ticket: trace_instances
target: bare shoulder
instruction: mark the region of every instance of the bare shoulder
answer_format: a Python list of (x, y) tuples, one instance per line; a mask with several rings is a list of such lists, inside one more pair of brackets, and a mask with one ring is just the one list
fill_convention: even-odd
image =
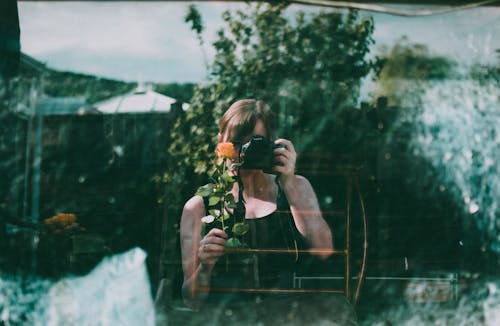
[(205, 209), (203, 199), (201, 196), (195, 195), (186, 202), (184, 206), (181, 219), (181, 223), (190, 222), (194, 219), (195, 220), (197, 220), (203, 216)]
[(301, 194), (314, 194), (314, 190), (311, 184), (308, 179), (303, 176), (299, 175), (291, 176), (284, 180), (280, 180), (280, 183), (287, 196), (294, 193)]
[(295, 175), (295, 183), (298, 187), (305, 188), (312, 188), (311, 184), (307, 178), (301, 175)]
[(204, 205), (203, 198), (200, 196), (196, 195), (192, 197), (185, 203), (184, 207), (184, 211), (197, 211), (204, 210)]
[(302, 183), (306, 184), (310, 184), (309, 180), (305, 177), (301, 175), (295, 175), (295, 178), (296, 182), (301, 183), (302, 185)]

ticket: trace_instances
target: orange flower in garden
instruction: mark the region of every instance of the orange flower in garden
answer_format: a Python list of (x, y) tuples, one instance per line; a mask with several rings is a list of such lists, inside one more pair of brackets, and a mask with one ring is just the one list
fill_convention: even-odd
[(77, 218), (75, 214), (69, 213), (59, 213), (44, 220), (47, 230), (56, 234), (62, 234), (60, 233), (71, 234), (80, 231), (84, 231), (84, 228), (80, 227), (78, 222), (76, 222)]
[(233, 158), (234, 149), (234, 145), (230, 142), (223, 142), (218, 144), (215, 152), (218, 157), (221, 158)]

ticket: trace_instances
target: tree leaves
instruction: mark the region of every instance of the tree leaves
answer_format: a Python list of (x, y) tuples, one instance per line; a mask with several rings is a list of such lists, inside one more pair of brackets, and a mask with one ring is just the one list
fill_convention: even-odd
[(197, 33), (199, 36), (203, 32), (204, 28), (201, 15), (199, 11), (197, 9), (195, 5), (189, 5), (188, 10), (188, 12), (183, 20), (187, 23), (191, 23), (191, 29)]

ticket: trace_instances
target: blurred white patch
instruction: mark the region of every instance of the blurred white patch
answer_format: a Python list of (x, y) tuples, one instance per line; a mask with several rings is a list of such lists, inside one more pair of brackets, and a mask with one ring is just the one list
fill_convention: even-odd
[(39, 325), (145, 325), (154, 325), (155, 321), (153, 301), (151, 295), (148, 275), (145, 264), (146, 253), (136, 248), (125, 253), (106, 258), (88, 275), (81, 277), (63, 279), (52, 286), (47, 295), (47, 303), (46, 318), (40, 320)]
[(113, 151), (118, 157), (122, 157), (124, 154), (124, 147), (120, 145), (117, 145), (113, 146)]
[(485, 325), (492, 326), (496, 326), (500, 325), (500, 293), (497, 284), (493, 283), (488, 284), (489, 295), (487, 299), (483, 303), (484, 315), (485, 321)]
[(498, 96), (499, 82), (494, 80), (479, 81), (471, 78), (456, 80), (449, 80), (441, 82), (430, 82), (425, 86), (420, 101), (421, 112), (417, 113), (411, 118), (418, 131), (414, 136), (413, 146), (415, 152), (420, 154), (433, 165), (438, 174), (438, 182), (449, 189), (450, 193), (468, 214), (474, 214), (481, 210), (481, 214), (476, 214), (477, 225), (489, 233), (491, 242), (488, 247), (495, 251), (500, 253), (500, 242), (497, 238), (499, 227), (496, 222), (497, 217), (500, 210), (500, 165), (496, 164), (500, 159), (500, 150), (498, 125), (500, 125), (500, 115), (498, 109)]
[(471, 202), (469, 206), (469, 212), (470, 214), (474, 214), (479, 211), (479, 207), (476, 203), (472, 202)]

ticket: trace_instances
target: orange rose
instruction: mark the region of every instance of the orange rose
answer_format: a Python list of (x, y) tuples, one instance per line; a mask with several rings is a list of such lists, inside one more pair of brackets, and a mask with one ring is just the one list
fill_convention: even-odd
[(221, 158), (233, 158), (234, 148), (233, 144), (230, 142), (224, 142), (218, 144), (215, 152), (218, 157)]

